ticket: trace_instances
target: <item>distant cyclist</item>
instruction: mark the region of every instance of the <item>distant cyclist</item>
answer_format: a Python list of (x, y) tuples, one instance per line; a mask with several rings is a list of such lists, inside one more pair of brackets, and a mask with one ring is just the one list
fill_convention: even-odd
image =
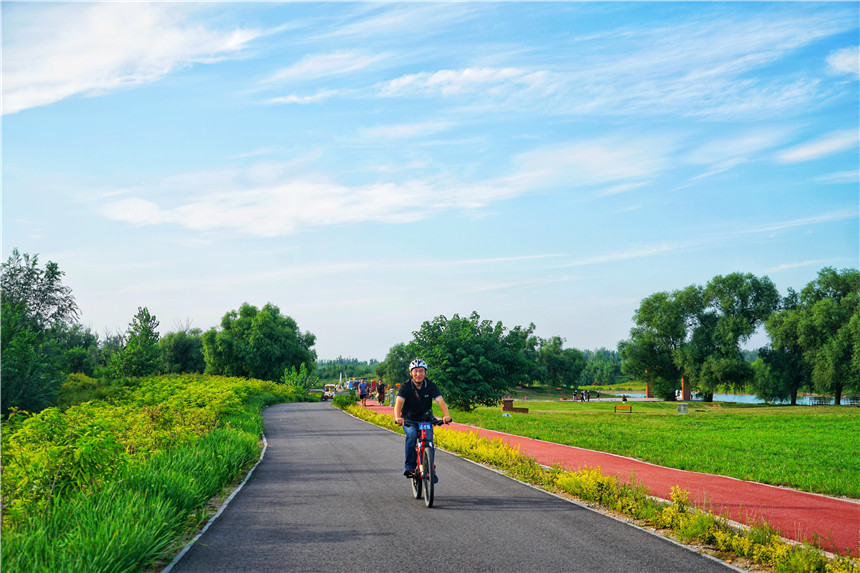
[[(410, 372), (411, 380), (401, 385), (394, 407), (394, 420), (399, 425), (403, 425), (405, 420), (416, 422), (425, 420), (425, 417), (432, 416), (432, 404), (434, 400), (439, 405), (443, 413), (443, 421), (448, 424), (452, 421), (448, 408), (436, 384), (426, 379), (427, 363), (421, 359), (415, 359), (410, 364)], [(417, 465), (416, 452), (416, 443), (419, 431), (417, 424), (404, 427), (405, 437), (405, 467), (404, 476), (411, 478)], [(432, 428), (428, 433), (428, 438), (432, 441)]]

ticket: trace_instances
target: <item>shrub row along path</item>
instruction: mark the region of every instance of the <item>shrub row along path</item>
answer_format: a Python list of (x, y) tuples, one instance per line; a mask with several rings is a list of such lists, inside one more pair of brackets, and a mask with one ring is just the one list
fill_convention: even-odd
[[(637, 482), (647, 487), (653, 496), (668, 500), (673, 486), (677, 485), (689, 492), (691, 502), (718, 515), (728, 514), (732, 520), (749, 525), (763, 521), (780, 530), (784, 537), (797, 541), (811, 541), (816, 535), (826, 549), (837, 551), (843, 555), (850, 551), (856, 556), (860, 542), (860, 505), (857, 501), (820, 495), (722, 476), (688, 471), (659, 466), (627, 457), (532, 439), (455, 423), (450, 426), (459, 431), (476, 432), (483, 437), (502, 440), (526, 455), (547, 466), (558, 464), (565, 469), (576, 470), (586, 467), (600, 467), (604, 474), (617, 476), (623, 483), (629, 483), (632, 471)], [(391, 414), (393, 408), (367, 401), (372, 409)]]
[(287, 571), (360, 572), (444, 571), (449, 573), (470, 572), (664, 572), (719, 573), (737, 569), (668, 540), (520, 482), (440, 450), (436, 460), (440, 478), (433, 508), (427, 509), (422, 501), (413, 499), (409, 482), (402, 476), (403, 437), (343, 413), (329, 403), (297, 403), (272, 406), (263, 412), (268, 448), (249, 480), (195, 544), (172, 567), (171, 572), (283, 572)]

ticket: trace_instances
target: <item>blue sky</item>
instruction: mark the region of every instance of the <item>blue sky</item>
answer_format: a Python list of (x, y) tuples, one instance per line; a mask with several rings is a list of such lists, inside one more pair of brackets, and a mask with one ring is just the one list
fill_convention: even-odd
[(782, 292), (806, 286), (822, 267), (860, 267), (858, 2), (812, 3), (286, 3), (3, 3), (2, 248), (4, 261), (15, 248), (58, 263), (81, 308), (81, 322), (97, 332), (124, 331), (139, 306), (146, 306), (160, 319), (162, 334), (188, 324), (207, 330), (244, 302), (275, 305), (316, 336), (319, 358), (383, 359), (391, 345), (409, 341), (424, 320), (474, 312), (510, 327), (535, 323), (538, 337), (565, 337), (567, 348), (611, 348), (628, 336), (639, 301), (657, 291), (681, 289), (733, 271), (768, 276)]

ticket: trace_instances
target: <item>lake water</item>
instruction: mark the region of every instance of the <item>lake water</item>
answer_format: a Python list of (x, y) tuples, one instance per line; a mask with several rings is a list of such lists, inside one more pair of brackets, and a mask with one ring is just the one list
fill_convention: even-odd
[[(717, 393), (713, 398), (715, 402), (725, 402), (748, 403), (761, 404), (766, 402), (758, 398), (754, 395), (740, 394), (721, 394)], [(797, 405), (810, 405), (811, 401), (809, 396), (799, 396), (797, 399)], [(623, 393), (630, 398), (644, 398), (646, 393)], [(834, 405), (834, 397), (825, 398), (824, 404), (830, 405)], [(843, 405), (847, 402), (843, 399)], [(822, 403), (816, 400), (816, 404)], [(701, 401), (694, 398), (694, 401)]]

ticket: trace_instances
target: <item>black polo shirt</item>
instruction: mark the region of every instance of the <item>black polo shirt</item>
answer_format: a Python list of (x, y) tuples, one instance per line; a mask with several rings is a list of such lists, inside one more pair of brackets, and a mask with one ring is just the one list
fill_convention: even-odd
[(407, 420), (417, 421), (421, 420), (425, 412), (432, 409), (432, 405), (434, 400), (441, 395), (440, 391), (436, 385), (425, 378), (421, 387), (417, 389), (411, 379), (401, 385), (398, 395), (405, 400), (402, 410), (402, 417)]

